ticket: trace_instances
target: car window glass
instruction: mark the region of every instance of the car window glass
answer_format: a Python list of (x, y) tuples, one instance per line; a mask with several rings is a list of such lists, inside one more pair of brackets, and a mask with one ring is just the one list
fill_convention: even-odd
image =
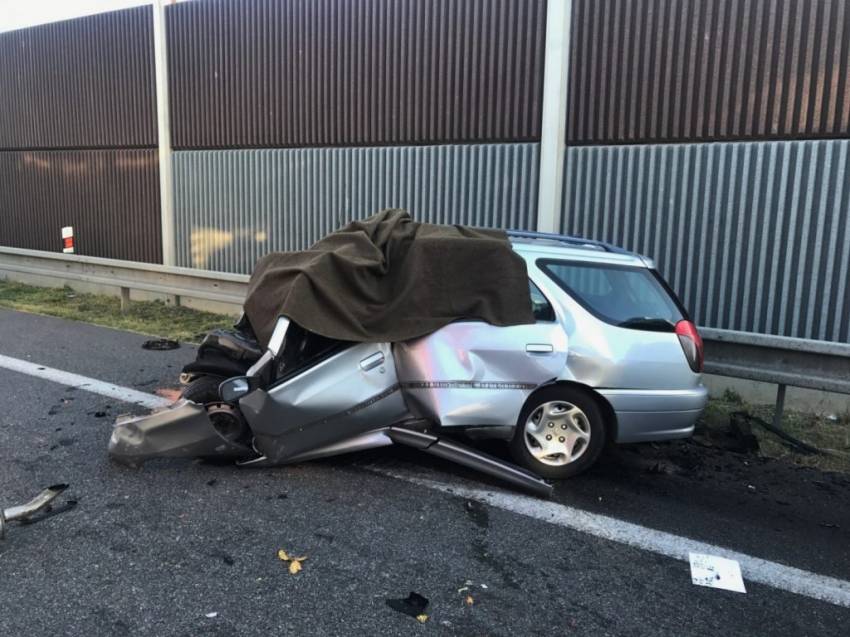
[(666, 325), (671, 327), (684, 317), (678, 305), (652, 271), (646, 268), (595, 263), (546, 260), (538, 263), (542, 269), (561, 287), (583, 306), (599, 318), (612, 324), (638, 328), (657, 329)]
[(554, 310), (545, 296), (533, 282), (529, 279), (529, 289), (534, 317), (536, 321), (555, 321), (555, 316)]

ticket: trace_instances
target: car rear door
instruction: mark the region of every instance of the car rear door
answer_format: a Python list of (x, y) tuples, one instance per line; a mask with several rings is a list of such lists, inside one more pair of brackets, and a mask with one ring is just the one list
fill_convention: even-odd
[(444, 426), (515, 425), (522, 407), (530, 393), (540, 385), (556, 378), (566, 365), (567, 338), (546, 297), (529, 281), (536, 320), (535, 324), (500, 327), (477, 321), (455, 322), (425, 337), (393, 345), (399, 381), (411, 410)]

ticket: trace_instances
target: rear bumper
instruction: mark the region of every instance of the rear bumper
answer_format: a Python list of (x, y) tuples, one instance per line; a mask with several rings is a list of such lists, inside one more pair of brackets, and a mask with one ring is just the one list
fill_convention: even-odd
[(695, 423), (701, 414), (708, 400), (708, 390), (701, 385), (696, 388), (685, 390), (599, 390), (600, 394), (606, 398), (614, 409), (617, 419), (617, 429), (616, 442), (621, 443), (666, 440), (687, 437), (692, 435)]

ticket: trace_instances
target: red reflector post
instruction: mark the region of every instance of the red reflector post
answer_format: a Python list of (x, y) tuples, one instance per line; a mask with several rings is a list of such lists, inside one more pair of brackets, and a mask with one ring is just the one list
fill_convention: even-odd
[(62, 243), (63, 253), (75, 253), (73, 227), (68, 227), (63, 227), (61, 231), (62, 235)]
[(675, 330), (686, 357), (690, 366), (693, 371), (699, 373), (703, 371), (704, 363), (704, 347), (702, 339), (694, 323), (686, 320), (681, 320), (675, 326)]

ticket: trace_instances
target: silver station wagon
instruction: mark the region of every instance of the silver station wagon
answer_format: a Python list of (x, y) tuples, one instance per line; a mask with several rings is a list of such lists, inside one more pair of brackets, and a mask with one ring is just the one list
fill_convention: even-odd
[(536, 321), (526, 339), (525, 350), (533, 360), (545, 360), (536, 379), (551, 373), (556, 378), (534, 389), (525, 400), (506, 408), (504, 425), (511, 425), (511, 448), (519, 463), (546, 477), (561, 478), (576, 474), (594, 463), (606, 441), (621, 443), (668, 440), (690, 436), (709, 396), (701, 382), (704, 349), (700, 335), (684, 308), (648, 258), (602, 243), (557, 235), (511, 232), (513, 248), (526, 260)]
[[(244, 319), (233, 331), (220, 330), (209, 334), (199, 349), (197, 360), (184, 368), (185, 401), (151, 416), (120, 420), (113, 431), (109, 453), (118, 460), (135, 464), (151, 456), (230, 456), (249, 466), (279, 465), (390, 444), (407, 445), (464, 464), (545, 495), (551, 487), (539, 478), (567, 478), (590, 467), (608, 441), (623, 443), (674, 439), (690, 435), (708, 397), (701, 383), (703, 345), (694, 324), (649, 259), (603, 243), (559, 235), (509, 231), (510, 246), (525, 262), (535, 322), (501, 327), (480, 321), (456, 320), (420, 338), (390, 343), (334, 341), (309, 331), (280, 315), (265, 348), (260, 346)], [(471, 439), (493, 437), (508, 439), (517, 467), (462, 443), (456, 433)]]

